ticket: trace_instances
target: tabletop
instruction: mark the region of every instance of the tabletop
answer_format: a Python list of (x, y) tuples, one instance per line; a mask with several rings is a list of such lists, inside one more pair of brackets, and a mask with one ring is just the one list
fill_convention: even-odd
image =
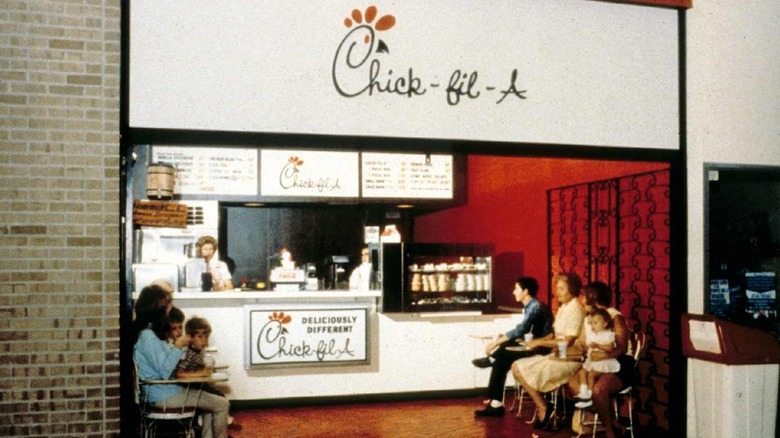
[(508, 346), (505, 348), (507, 352), (508, 351), (516, 353), (521, 357), (527, 357), (543, 353), (544, 351), (538, 348), (529, 348), (523, 344), (516, 346)]
[(510, 346), (506, 347), (507, 352), (508, 351), (517, 352), (531, 352), (535, 351), (535, 349), (529, 348), (523, 345), (520, 345), (516, 346)]
[(150, 379), (148, 380), (143, 380), (142, 383), (147, 384), (180, 384), (203, 383), (216, 383), (229, 381), (226, 373), (212, 373), (211, 376), (195, 377), (187, 377), (171, 379), (159, 380)]

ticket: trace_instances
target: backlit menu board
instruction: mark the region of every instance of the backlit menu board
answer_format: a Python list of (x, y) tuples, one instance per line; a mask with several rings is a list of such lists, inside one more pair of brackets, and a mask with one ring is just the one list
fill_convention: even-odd
[(258, 184), (257, 161), (257, 149), (186, 147), (155, 146), (152, 151), (153, 161), (169, 163), (176, 168), (174, 194), (210, 194), (233, 195), (256, 195)]
[(410, 198), (433, 199), (453, 199), (453, 157), (448, 155), (370, 153), (362, 153), (361, 183), (362, 197), (367, 198)]

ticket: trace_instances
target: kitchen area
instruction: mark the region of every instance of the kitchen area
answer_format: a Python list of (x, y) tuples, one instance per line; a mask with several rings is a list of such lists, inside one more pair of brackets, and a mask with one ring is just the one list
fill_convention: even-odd
[[(374, 397), (391, 393), (470, 392), (484, 386), (487, 371), (474, 368), (469, 361), (482, 352), (484, 336), (492, 336), (519, 322), (522, 313), (496, 312), (492, 289), (494, 245), (487, 243), (412, 242), (415, 215), (457, 206), (465, 200), (465, 157), (454, 155), (304, 151), (140, 145), (134, 151), (129, 205), (133, 205), (132, 241), (127, 242), (132, 256), (125, 268), (134, 299), (144, 286), (163, 279), (174, 289), (174, 303), (187, 317), (202, 316), (213, 326), (209, 349), (231, 378), (223, 389), (234, 404), (251, 406), (324, 397)], [(218, 241), (214, 257), (230, 270), (232, 289), (215, 291), (197, 242), (207, 235)]]

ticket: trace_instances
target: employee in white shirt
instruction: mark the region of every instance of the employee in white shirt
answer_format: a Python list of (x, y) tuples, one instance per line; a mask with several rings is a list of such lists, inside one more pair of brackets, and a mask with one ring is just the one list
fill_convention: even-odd
[(367, 247), (361, 248), (361, 263), (358, 267), (354, 269), (350, 277), (349, 284), (349, 288), (352, 290), (369, 290), (371, 281), (372, 267), (369, 256), (369, 251)]
[(212, 274), (212, 290), (217, 291), (231, 290), (234, 288), (231, 274), (225, 262), (221, 261), (214, 257), (217, 249), (217, 240), (211, 236), (204, 236), (199, 239), (197, 244), (200, 250), (200, 253), (206, 264), (206, 271)]

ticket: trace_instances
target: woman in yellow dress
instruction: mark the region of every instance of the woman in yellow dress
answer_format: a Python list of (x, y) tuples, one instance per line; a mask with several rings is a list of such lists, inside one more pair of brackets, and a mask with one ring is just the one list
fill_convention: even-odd
[(579, 336), (582, 328), (584, 317), (584, 310), (578, 299), (582, 285), (581, 279), (575, 273), (557, 275), (554, 279), (555, 294), (559, 305), (553, 325), (554, 333), (542, 338), (533, 340), (528, 344), (528, 348), (548, 348), (556, 351), (551, 355), (537, 355), (521, 359), (515, 362), (512, 367), (513, 375), (532, 399), (537, 406), (534, 427), (545, 427), (552, 413), (552, 407), (547, 404), (542, 394), (550, 391), (568, 382), (572, 374), (577, 372), (582, 363), (562, 361), (555, 358), (559, 342), (566, 342), (568, 346), (572, 346)]

